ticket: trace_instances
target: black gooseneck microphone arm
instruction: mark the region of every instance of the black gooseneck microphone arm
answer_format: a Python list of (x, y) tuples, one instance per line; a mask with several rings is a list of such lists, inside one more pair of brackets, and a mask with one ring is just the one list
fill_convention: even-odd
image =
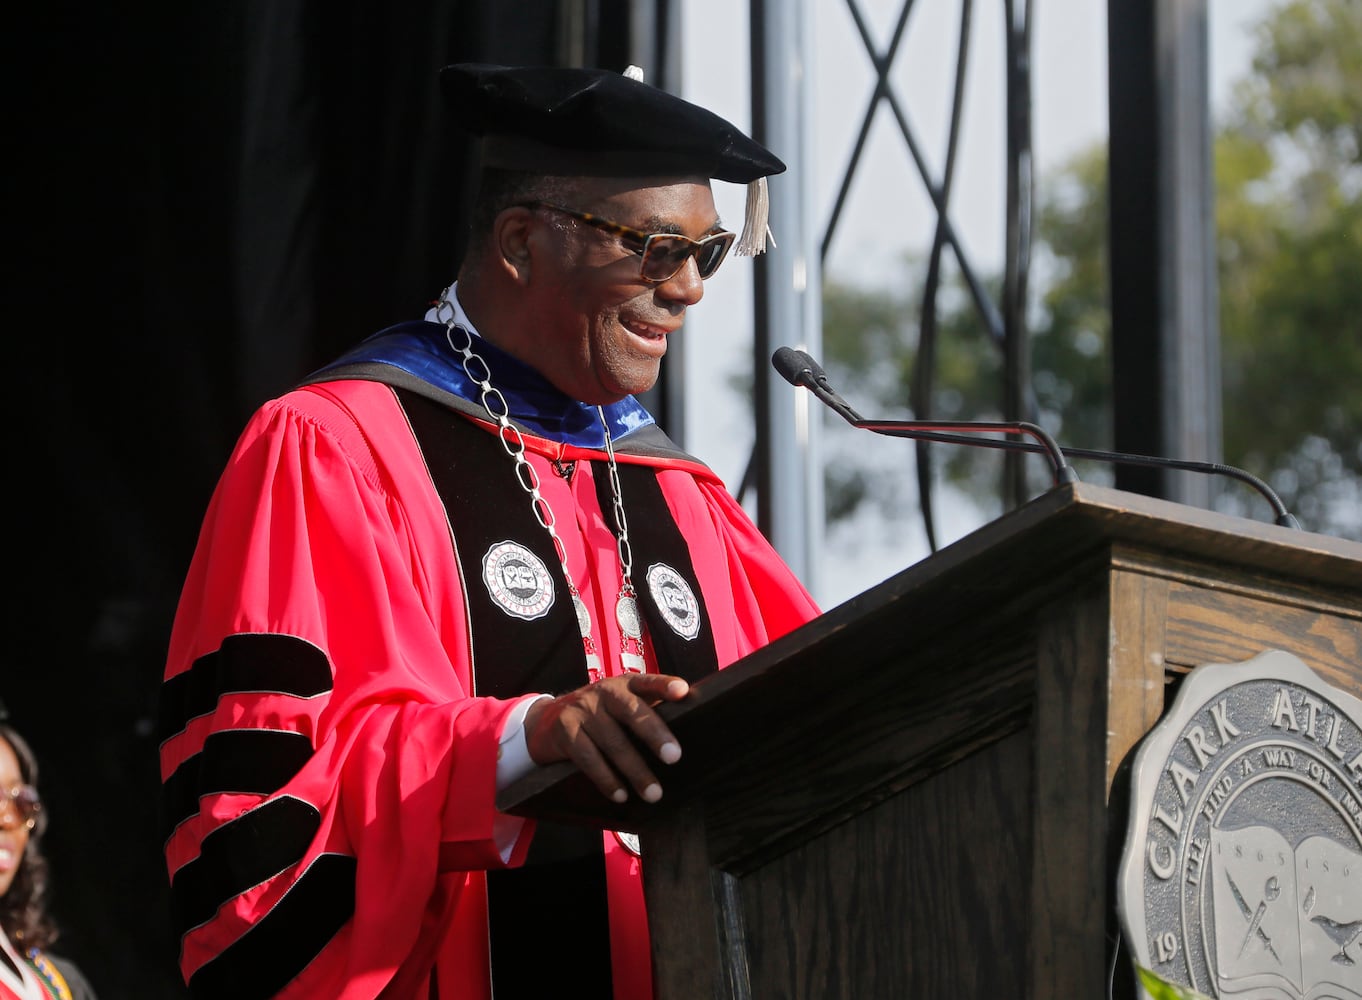
[[(940, 421), (900, 422), (866, 420), (832, 389), (821, 366), (808, 353), (782, 346), (772, 356), (773, 367), (792, 385), (805, 387), (853, 426), (891, 436), (1021, 451), (1046, 453), (1051, 460), (1056, 485), (1079, 479), (1065, 459), (1065, 455), (1114, 463), (1158, 467), (1229, 476), (1252, 487), (1264, 497), (1273, 509), (1275, 524), (1299, 530), (1299, 523), (1267, 483), (1245, 470), (1223, 464), (1078, 448), (1061, 449), (1049, 434), (1036, 425), (1022, 422), (986, 422), (952, 423)], [(962, 430), (973, 431), (1025, 433), (1037, 438), (1037, 442), (1005, 438), (978, 437), (970, 433), (948, 433)]]
[[(781, 346), (773, 355), (772, 362), (777, 371), (793, 385), (806, 387), (823, 402), (854, 426), (889, 436), (991, 447), (1007, 450), (1022, 450), (1046, 453), (1051, 461), (1055, 485), (1074, 482), (1079, 479), (1051, 435), (1039, 426), (1028, 422), (876, 421), (865, 419), (832, 389), (821, 366), (808, 353)], [(1025, 434), (1035, 438), (1037, 443), (1006, 439), (971, 436), (980, 432)]]

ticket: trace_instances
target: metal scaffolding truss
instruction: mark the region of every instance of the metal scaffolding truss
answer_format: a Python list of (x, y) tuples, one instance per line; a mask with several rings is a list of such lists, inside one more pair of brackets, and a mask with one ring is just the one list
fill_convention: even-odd
[[(1205, 461), (1219, 460), (1219, 374), (1207, 60), (1206, 0), (1110, 0), (1108, 8), (1109, 172), (1109, 228), (1115, 441), (1116, 450)], [(1001, 0), (1005, 39), (1001, 53), (976, 49), (975, 0), (901, 0), (886, 41), (875, 40), (863, 0), (843, 0), (874, 79), (831, 211), (821, 232), (804, 225), (818, 251), (809, 264), (810, 284), (825, 264), (851, 188), (864, 163), (872, 122), (886, 108), (936, 214), (923, 281), (916, 369), (906, 394), (915, 419), (931, 419), (944, 255), (950, 252), (980, 320), (1000, 353), (1004, 375), (997, 410), (1008, 421), (1037, 421), (1026, 316), (1032, 237), (1032, 15), (1030, 0)], [(1005, 84), (1005, 245), (1001, 287), (994, 299), (952, 225), (960, 133), (971, 59), (1002, 59)], [(759, 524), (787, 554), (808, 551), (793, 536), (822, 512), (783, 511), (762, 496), (787, 497), (803, 479), (780, 468), (783, 462), (809, 461), (793, 447), (772, 445), (791, 421), (774, 407), (761, 385), (771, 379), (770, 315), (787, 289), (768, 274), (760, 280), (754, 361), (757, 378), (758, 439), (742, 489), (755, 488)], [(912, 14), (930, 3), (952, 3), (958, 30), (945, 148), (934, 173), (891, 73), (914, 22)], [(753, 119), (760, 139), (783, 138), (782, 149), (801, 147), (773, 130), (782, 119), (767, 106), (779, 98), (783, 64), (803, 62), (808, 4), (750, 0), (753, 42)], [(1129, 466), (1115, 470), (1121, 488), (1207, 506), (1212, 499), (1210, 478)], [(917, 482), (925, 531), (934, 549), (936, 537), (928, 443), (918, 441)], [(1016, 506), (1028, 497), (1021, 454), (1007, 455), (1000, 490), (1005, 506)], [(942, 101), (946, 94), (914, 94), (917, 101)], [(800, 495), (821, 498), (821, 491), (805, 489)]]

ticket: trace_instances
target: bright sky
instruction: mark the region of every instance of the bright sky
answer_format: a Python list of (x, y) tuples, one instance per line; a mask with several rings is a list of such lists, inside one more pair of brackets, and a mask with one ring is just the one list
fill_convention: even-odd
[[(1033, 0), (1033, 151), (1039, 179), (1107, 135), (1106, 3), (1101, 0)], [(728, 387), (731, 374), (751, 372), (751, 265), (736, 257), (707, 285), (705, 301), (687, 319), (687, 448), (706, 459), (735, 491), (752, 448), (752, 419), (746, 400)], [(831, 249), (828, 270), (840, 280), (869, 283), (922, 280), (917, 272), (904, 273), (903, 251), (928, 246), (931, 219), (919, 174), (893, 120), (881, 106)], [(951, 221), (978, 273), (992, 273), (1001, 266), (1005, 201), (1003, 87), (1004, 30), (1002, 4), (974, 4), (965, 113), (951, 203)], [(820, 214), (813, 227), (822, 234), (875, 81), (846, 0), (805, 0), (812, 11), (813, 65), (814, 190)], [(943, 157), (958, 43), (960, 0), (916, 0), (890, 77), (934, 178)], [(745, 128), (750, 127), (748, 6), (731, 0), (688, 0), (682, 5), (684, 94)], [(813, 591), (824, 607), (831, 607), (926, 555), (922, 539), (883, 540), (853, 550), (845, 537), (831, 542), (820, 561)], [(1212, 104), (1221, 107), (1232, 81), (1246, 72), (1251, 49), (1248, 29), (1280, 0), (1208, 0)], [(904, 0), (855, 0), (879, 49), (886, 44)], [(716, 182), (716, 198), (725, 221), (735, 229), (742, 221), (742, 190)], [(963, 504), (946, 511), (942, 539), (957, 537), (980, 523), (980, 515)], [(871, 438), (865, 447), (886, 449), (886, 460), (912, 462), (910, 443)], [(775, 342), (798, 343), (794, 333)]]

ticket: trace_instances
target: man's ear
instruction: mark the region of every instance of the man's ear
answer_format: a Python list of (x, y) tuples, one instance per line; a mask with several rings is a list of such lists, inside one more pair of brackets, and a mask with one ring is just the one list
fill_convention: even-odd
[(523, 206), (512, 206), (499, 213), (493, 224), (493, 243), (496, 253), (496, 263), (512, 280), (522, 284), (529, 281), (532, 256), (530, 242), (534, 227), (534, 218), (532, 210)]

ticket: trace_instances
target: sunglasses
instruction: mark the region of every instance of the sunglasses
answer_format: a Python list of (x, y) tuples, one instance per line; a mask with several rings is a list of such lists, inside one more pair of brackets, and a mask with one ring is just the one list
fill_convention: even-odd
[[(644, 280), (656, 283), (668, 281), (677, 274), (689, 258), (694, 258), (701, 278), (708, 279), (720, 266), (736, 237), (734, 233), (723, 231), (696, 241), (678, 234), (664, 233), (648, 233), (584, 212), (542, 201), (527, 202), (523, 207), (548, 209), (562, 214), (627, 241), (626, 248), (640, 255), (640, 274)], [(628, 246), (628, 242), (639, 246)]]
[(32, 830), (36, 824), (38, 815), (41, 810), (41, 802), (37, 789), (30, 785), (19, 784), (6, 791), (0, 791), (0, 829), (16, 829), (20, 827)]

